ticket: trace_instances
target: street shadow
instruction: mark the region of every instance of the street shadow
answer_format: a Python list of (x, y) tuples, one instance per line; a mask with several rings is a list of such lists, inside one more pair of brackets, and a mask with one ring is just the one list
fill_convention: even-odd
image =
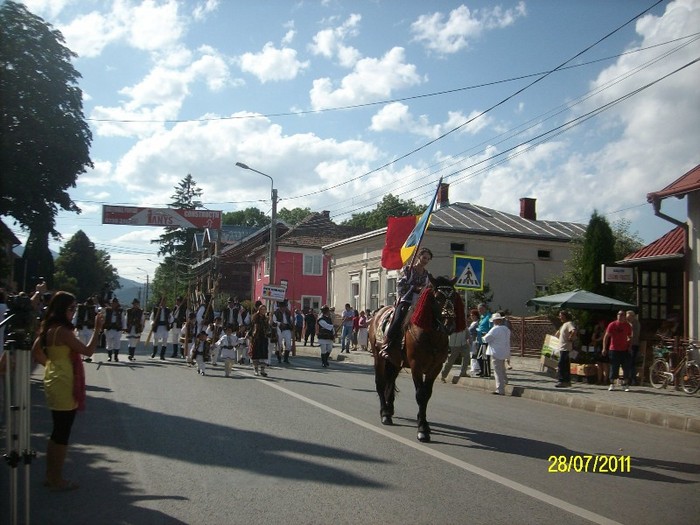
[[(184, 491), (174, 494), (164, 494), (151, 487), (141, 487), (141, 478), (124, 470), (129, 463), (95, 451), (90, 442), (99, 444), (102, 450), (114, 449), (119, 456), (137, 453), (146, 457), (156, 457), (158, 461), (191, 464), (193, 469), (208, 467), (222, 468), (226, 477), (234, 482), (249, 473), (283, 482), (309, 481), (320, 484), (362, 489), (372, 488), (385, 489), (387, 485), (338, 465), (339, 460), (348, 464), (387, 463), (382, 457), (325, 444), (312, 437), (308, 440), (292, 439), (235, 427), (235, 416), (229, 426), (189, 418), (186, 411), (196, 409), (193, 405), (184, 405), (183, 415), (164, 414), (100, 397), (88, 397), (88, 411), (77, 415), (65, 470), (67, 475), (76, 474), (81, 489), (56, 495), (43, 487), (46, 441), (51, 428), (51, 414), (46, 407), (41, 379), (33, 379), (31, 384), (32, 406), (32, 446), (38, 453), (31, 466), (31, 518), (34, 523), (59, 524), (85, 523), (86, 516), (93, 516), (96, 523), (183, 523), (167, 513), (145, 507), (149, 501), (168, 500), (176, 505), (202, 495)], [(0, 492), (8, 495), (8, 476), (0, 476)], [(87, 387), (90, 391), (109, 392), (107, 388)], [(147, 434), (144, 429), (158, 428), (157, 435)], [(158, 488), (173, 485), (166, 480)]]

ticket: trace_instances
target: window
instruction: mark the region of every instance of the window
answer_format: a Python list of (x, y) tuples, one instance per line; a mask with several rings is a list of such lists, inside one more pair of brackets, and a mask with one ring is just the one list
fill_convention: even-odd
[(269, 254), (265, 256), (264, 263), (264, 275), (268, 275), (269, 276), (270, 261)]
[(379, 306), (379, 283), (378, 274), (370, 275), (369, 286), (369, 299), (368, 304), (370, 309), (373, 311), (377, 310)]
[(391, 305), (395, 304), (397, 297), (397, 277), (391, 277), (387, 278), (386, 285), (386, 298), (385, 305)]
[(316, 255), (304, 255), (303, 266), (303, 275), (314, 275), (318, 276), (322, 275), (322, 257), (321, 253)]
[(463, 243), (450, 243), (450, 248), (451, 252), (465, 252), (465, 244)]
[(301, 296), (301, 305), (303, 311), (308, 308), (312, 308), (317, 314), (319, 312), (321, 304), (320, 305), (321, 297), (319, 296)]
[(353, 280), (351, 283), (351, 306), (355, 309), (359, 309), (360, 289), (359, 277), (358, 280)]
[(668, 293), (667, 282), (668, 278), (666, 272), (650, 271), (641, 271), (641, 308), (640, 315), (641, 319), (666, 319), (667, 315)]
[(551, 259), (551, 251), (549, 250), (538, 250), (537, 255), (539, 259), (543, 259), (547, 260)]

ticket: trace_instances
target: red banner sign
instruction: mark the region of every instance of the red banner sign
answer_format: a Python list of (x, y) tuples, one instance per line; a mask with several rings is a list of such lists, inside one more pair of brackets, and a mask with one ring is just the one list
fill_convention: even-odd
[(201, 229), (205, 228), (220, 229), (222, 220), (222, 211), (163, 208), (150, 208), (119, 206), (111, 206), (103, 205), (102, 224), (108, 224), (138, 226), (159, 226), (164, 227), (168, 226)]

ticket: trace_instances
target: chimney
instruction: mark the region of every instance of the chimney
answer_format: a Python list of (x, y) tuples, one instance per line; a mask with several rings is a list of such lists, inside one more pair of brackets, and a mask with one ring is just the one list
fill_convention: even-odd
[(437, 208), (441, 208), (444, 206), (449, 206), (449, 183), (441, 183), (438, 191), (437, 200)]
[(326, 218), (330, 218), (330, 212), (327, 210), (323, 210), (321, 213), (322, 216)]
[(537, 220), (536, 213), (536, 198), (520, 198), (520, 217), (526, 219), (535, 221)]

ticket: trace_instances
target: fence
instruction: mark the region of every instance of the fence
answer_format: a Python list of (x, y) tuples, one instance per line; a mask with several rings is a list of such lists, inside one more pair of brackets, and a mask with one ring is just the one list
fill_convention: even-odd
[(513, 316), (506, 317), (510, 321), (511, 329), (511, 352), (513, 356), (528, 357), (539, 357), (546, 334), (552, 335), (556, 333), (557, 328), (548, 317), (544, 316), (521, 317)]

